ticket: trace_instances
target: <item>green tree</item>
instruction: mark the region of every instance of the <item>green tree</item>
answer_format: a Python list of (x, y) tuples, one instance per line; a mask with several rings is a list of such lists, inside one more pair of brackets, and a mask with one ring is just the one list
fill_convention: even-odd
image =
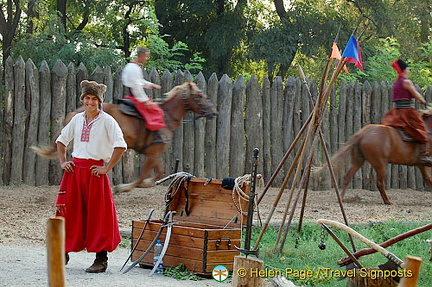
[[(186, 68), (184, 64), (175, 59), (182, 56), (189, 50), (186, 44), (180, 42), (170, 46), (164, 41), (164, 37), (159, 34), (159, 24), (150, 1), (93, 1), (67, 0), (51, 1), (47, 0), (38, 2), (36, 6), (32, 5), (32, 17), (26, 18), (21, 24), (21, 31), (27, 26), (25, 37), (20, 38), (21, 33), (15, 34), (15, 43), (11, 50), (13, 58), (22, 55), (25, 59), (30, 58), (36, 63), (46, 60), (51, 65), (59, 59), (67, 63), (71, 62), (76, 64), (83, 63), (90, 69), (98, 65), (103, 67), (123, 65), (131, 56), (131, 52), (139, 45), (148, 45), (152, 50), (154, 60), (150, 63), (159, 70)], [(188, 59), (189, 69), (201, 69), (201, 63), (205, 60), (197, 54), (192, 54), (192, 59)]]
[[(186, 43), (190, 50), (188, 56), (197, 53), (207, 60), (203, 66), (208, 75), (213, 72), (220, 74), (226, 73), (232, 75), (236, 73), (231, 64), (236, 61), (237, 51), (241, 48), (248, 48), (244, 44), (247, 40), (247, 34), (250, 34), (250, 30), (255, 24), (258, 15), (256, 14), (251, 17), (250, 4), (260, 1), (251, 1), (241, 0), (237, 1), (223, 0), (159, 0), (155, 2), (155, 8), (156, 14), (162, 26), (160, 29), (161, 35), (169, 35), (166, 39), (168, 43), (172, 44), (180, 41)], [(185, 62), (185, 58), (179, 58), (179, 61)]]
[(0, 11), (0, 33), (2, 37), (2, 42), (1, 40), (2, 47), (2, 51), (3, 59), (6, 59), (10, 54), (10, 49), (12, 45), (18, 26), (21, 17), (22, 11), (19, 0), (6, 0), (8, 1), (1, 0), (0, 3), (1, 10)]

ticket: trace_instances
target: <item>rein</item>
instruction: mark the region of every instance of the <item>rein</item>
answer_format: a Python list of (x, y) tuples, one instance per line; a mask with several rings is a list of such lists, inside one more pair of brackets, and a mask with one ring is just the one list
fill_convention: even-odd
[[(186, 110), (190, 110), (194, 111), (189, 103), (189, 99), (192, 97), (193, 101), (197, 104), (199, 111), (199, 112), (207, 110), (212, 106), (211, 104), (204, 106), (199, 100), (195, 100), (196, 96), (196, 94), (200, 94), (202, 92), (194, 93), (190, 93), (190, 89), (183, 88), (182, 95), (181, 94), (182, 100), (182, 101)], [(184, 120), (175, 118), (169, 111), (169, 110), (164, 109), (165, 114), (167, 119), (171, 119), (176, 122), (184, 124), (193, 123), (195, 128), (195, 124), (198, 119), (205, 117), (207, 117), (206, 113), (202, 112), (200, 115), (196, 110), (195, 113), (199, 114), (196, 116), (191, 120)]]

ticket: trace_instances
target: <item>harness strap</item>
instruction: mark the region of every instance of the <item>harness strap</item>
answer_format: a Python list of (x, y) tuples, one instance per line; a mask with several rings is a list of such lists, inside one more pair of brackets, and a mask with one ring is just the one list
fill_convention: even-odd
[(187, 216), (189, 216), (189, 199), (188, 188), (190, 181), (192, 177), (192, 176), (189, 175), (184, 182), (184, 193), (186, 202), (185, 203), (185, 211)]

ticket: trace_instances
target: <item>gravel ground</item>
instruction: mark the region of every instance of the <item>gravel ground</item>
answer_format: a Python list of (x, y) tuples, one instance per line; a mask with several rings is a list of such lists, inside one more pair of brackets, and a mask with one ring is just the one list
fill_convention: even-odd
[[(54, 215), (54, 204), (57, 192), (58, 186), (44, 186), (40, 187), (24, 186), (0, 186), (0, 286), (48, 286), (45, 239), (47, 219)], [(88, 274), (84, 270), (93, 263), (94, 253), (85, 252), (71, 253), (70, 263), (66, 267), (66, 286), (73, 286), (192, 286), (230, 286), (226, 283), (219, 283), (212, 279), (208, 279), (200, 281), (183, 281), (160, 275), (148, 276), (150, 270), (137, 267), (126, 274), (118, 272), (129, 254), (129, 249), (125, 247), (120, 247), (109, 255), (109, 265), (106, 273), (98, 274)], [(395, 204), (391, 206), (383, 205), (379, 192), (364, 190), (348, 190), (344, 207), (349, 223), (391, 220), (432, 220), (431, 206), (432, 202), (432, 192), (428, 191), (400, 190), (389, 190), (388, 195)], [(120, 227), (123, 232), (130, 232), (132, 220), (144, 219), (152, 207), (156, 209), (153, 219), (160, 218), (163, 210), (163, 199), (167, 187), (159, 186), (154, 188), (144, 189), (137, 189), (129, 193), (115, 195), (115, 199)], [(320, 218), (342, 221), (341, 212), (333, 189), (325, 191), (309, 191), (304, 217), (305, 221), (315, 221)], [(279, 189), (270, 189), (259, 206), (261, 217), (265, 221), (268, 212), (274, 203)], [(271, 220), (270, 224), (279, 224), (286, 206), (289, 191), (286, 190)], [(298, 207), (293, 220), (298, 220)]]

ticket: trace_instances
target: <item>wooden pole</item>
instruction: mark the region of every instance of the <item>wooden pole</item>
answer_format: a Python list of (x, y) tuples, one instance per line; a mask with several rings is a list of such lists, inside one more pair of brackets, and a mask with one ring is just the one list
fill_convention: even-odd
[(61, 287), (65, 286), (65, 251), (64, 244), (65, 240), (65, 236), (64, 217), (56, 217), (48, 219), (47, 230), (47, 235), (46, 239), (47, 243), (48, 282), (50, 287)]
[[(284, 190), (291, 176), (295, 166), (297, 163), (300, 153), (297, 153), (293, 161), (287, 174), (276, 198), (271, 209), (270, 210), (265, 222), (262, 228), (258, 238), (255, 243), (254, 250), (256, 250), (259, 248), (259, 244), (263, 236), (269, 225), (270, 221), (279, 202), (282, 196)], [(293, 193), (293, 190), (291, 190), (288, 201), (288, 205), (290, 205)], [(285, 220), (285, 216), (282, 220), (282, 224)]]
[[(331, 177), (338, 201), (345, 224), (349, 226), (348, 220), (344, 209), (338, 186), (330, 158), (329, 153), (327, 149), (325, 140), (321, 129), (319, 128), (317, 129), (323, 149), (328, 167), (330, 172)], [(314, 109), (314, 104), (312, 99), (312, 95), (308, 85), (307, 86), (306, 77), (300, 65), (298, 65), (300, 75), (308, 92), (310, 105)], [(302, 220), (304, 211), (304, 203), (301, 210), (299, 224), (298, 229), (298, 233), (300, 233), (302, 224)], [(351, 235), (349, 235), (350, 240), (354, 251), (356, 250), (355, 244)], [(307, 187), (304, 194), (304, 201), (305, 203), (307, 192)], [(328, 74), (327, 72), (324, 76), (326, 81)], [(310, 174), (310, 166), (307, 170), (309, 174)], [(321, 118), (320, 125), (321, 125), (322, 120)], [(316, 145), (312, 145), (313, 148)], [(309, 180), (307, 178), (307, 183)], [(313, 151), (310, 152), (313, 153)]]
[[(319, 95), (316, 105), (313, 108), (313, 115), (312, 122), (310, 125), (304, 140), (303, 145), (299, 152), (301, 153), (300, 160), (298, 164), (296, 172), (294, 176), (292, 187), (294, 189), (298, 179), (303, 166), (302, 164), (304, 159), (306, 155), (306, 144), (309, 143), (312, 134), (314, 134), (313, 141), (315, 144), (317, 137), (317, 132), (321, 127), (322, 120), (323, 114), (325, 110), (325, 104), (330, 94), (331, 89), (338, 76), (341, 71), (343, 66), (345, 63), (345, 57), (339, 63), (336, 69), (333, 74), (329, 84), (327, 88), (324, 93)], [(301, 186), (293, 205), (289, 220), (286, 226), (284, 237), (284, 241), (281, 242), (279, 250), (280, 254), (282, 252), (287, 234), (290, 228), (291, 222), (302, 187)], [(306, 168), (310, 168), (310, 164), (312, 160), (315, 145), (312, 143), (310, 151), (310, 159), (307, 164)], [(278, 239), (280, 238), (284, 223), (284, 220), (281, 224), (278, 235)], [(289, 206), (286, 207), (284, 215), (285, 220), (287, 213), (289, 209)], [(276, 240), (276, 246), (279, 242), (279, 240)]]
[(418, 257), (407, 255), (405, 258), (405, 270), (412, 272), (412, 273), (408, 275), (410, 276), (402, 277), (398, 286), (399, 287), (416, 287), (417, 285), (422, 259)]
[[(400, 241), (410, 237), (429, 230), (432, 229), (432, 223), (425, 225), (409, 231), (392, 238), (380, 244), (381, 247), (385, 248), (390, 246)], [(372, 254), (378, 251), (372, 248), (366, 248), (368, 249), (363, 249), (358, 251), (353, 254), (357, 259), (363, 256), (371, 254)], [(347, 257), (338, 261), (338, 265), (343, 266), (344, 266), (350, 263), (350, 259), (351, 258)], [(431, 244), (432, 245), (432, 240), (430, 240)], [(431, 247), (431, 252), (432, 252), (432, 246)], [(431, 253), (431, 257), (432, 257), (432, 253)], [(429, 242), (428, 239), (427, 242)]]
[(253, 287), (258, 287), (263, 286), (263, 279), (266, 274), (263, 274), (267, 271), (264, 268), (264, 262), (258, 258), (252, 257), (246, 257), (242, 255), (238, 255), (234, 257), (233, 273), (232, 276), (233, 277), (232, 286), (235, 287), (244, 287), (248, 286)]
[(429, 261), (432, 261), (432, 239), (429, 239), (425, 241), (430, 244), (429, 250), (430, 256)]
[(265, 186), (263, 191), (258, 199), (257, 204), (258, 205), (261, 201), (273, 182), (281, 168), (282, 168), (288, 158), (288, 157), (296, 145), (299, 140), (300, 140), (301, 136), (309, 124), (312, 119), (312, 114), (310, 114), (308, 118), (301, 128), (296, 137), (285, 154), (283, 158), (280, 162), (274, 173), (272, 175), (270, 179)]

